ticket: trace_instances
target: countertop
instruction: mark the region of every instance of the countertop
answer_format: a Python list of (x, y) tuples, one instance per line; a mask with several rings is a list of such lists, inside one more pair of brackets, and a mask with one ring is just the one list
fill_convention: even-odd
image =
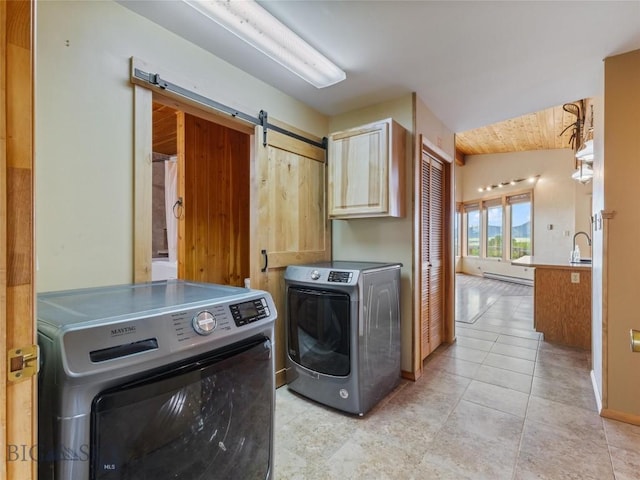
[(591, 263), (572, 263), (568, 261), (562, 262), (555, 261), (533, 256), (524, 256), (511, 261), (511, 264), (515, 266), (533, 267), (550, 268), (577, 269), (591, 269)]

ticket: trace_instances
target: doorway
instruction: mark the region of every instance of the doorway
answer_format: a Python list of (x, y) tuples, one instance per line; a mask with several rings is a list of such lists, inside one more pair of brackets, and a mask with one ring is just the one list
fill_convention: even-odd
[(250, 275), (249, 255), (250, 201), (250, 135), (173, 107), (153, 101), (153, 167), (152, 190), (152, 280), (178, 278), (196, 281), (241, 286)]

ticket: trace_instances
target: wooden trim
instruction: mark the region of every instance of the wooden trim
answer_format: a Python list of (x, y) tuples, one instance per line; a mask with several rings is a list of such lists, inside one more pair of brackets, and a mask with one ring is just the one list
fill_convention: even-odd
[[(412, 333), (412, 343), (411, 360), (413, 372), (403, 372), (403, 377), (414, 380), (422, 375), (423, 368), (422, 351), (421, 311), (422, 293), (422, 265), (421, 260), (422, 256), (421, 241), (421, 212), (419, 207), (421, 200), (421, 178), (423, 134), (418, 134), (419, 148), (414, 148), (413, 163), (413, 183), (414, 181), (413, 216), (413, 298)], [(405, 377), (405, 373), (411, 375)]]
[(281, 369), (275, 372), (275, 387), (278, 388), (286, 384), (286, 369)]
[[(30, 455), (37, 443), (37, 377), (14, 383), (7, 383), (6, 353), (8, 349), (36, 343), (35, 300), (34, 223), (34, 80), (34, 24), (35, 2), (28, 0), (0, 2), (0, 39), (2, 58), (0, 62), (0, 117), (0, 180), (4, 197), (0, 202), (0, 248), (3, 252), (0, 262), (0, 332), (2, 349), (0, 362), (4, 387), (0, 396), (2, 428), (1, 445), (5, 450), (0, 470), (0, 478), (36, 479), (37, 463)], [(20, 452), (19, 458), (8, 458), (9, 445), (25, 445), (25, 456)]]
[[(186, 177), (185, 172), (186, 168), (185, 139), (185, 111), (178, 111), (176, 114), (176, 124), (177, 168), (178, 172), (177, 177), (177, 196), (184, 201), (186, 194)], [(178, 217), (177, 264), (177, 275), (179, 279), (184, 279), (186, 274), (186, 247), (185, 243), (186, 233), (186, 224), (184, 210), (189, 207), (183, 203), (182, 208), (182, 214)]]
[[(7, 30), (7, 1), (0, 1), (0, 8), (0, 192), (7, 192), (7, 120), (6, 87), (7, 59), (6, 52)], [(6, 228), (7, 210), (6, 206), (7, 196), (3, 193), (0, 197), (0, 343), (2, 347), (0, 354), (0, 375), (2, 375), (2, 383), (4, 387), (7, 376), (7, 301), (6, 294), (7, 280), (6, 276), (7, 270), (7, 233)], [(0, 446), (7, 446), (7, 388), (0, 388), (0, 438)], [(0, 464), (0, 478), (7, 478), (7, 464), (3, 453), (3, 460)]]
[(454, 158), (446, 152), (436, 145), (432, 143), (429, 139), (422, 135), (421, 137), (422, 149), (420, 153), (425, 152), (432, 156), (444, 163), (452, 164), (454, 162)]
[[(186, 78), (162, 68), (147, 63), (135, 57), (131, 57), (130, 62), (130, 80), (132, 84), (139, 86), (155, 93), (154, 101), (158, 102), (176, 109), (185, 111), (187, 113), (193, 114), (222, 125), (249, 133), (253, 131), (254, 125), (198, 102), (194, 101), (172, 92), (150, 84), (135, 77), (133, 73), (136, 68), (149, 72), (159, 73), (163, 79), (173, 83), (178, 84), (197, 92), (202, 92), (203, 88), (196, 83), (191, 79)], [(203, 117), (203, 113), (207, 115), (207, 117)]]
[(602, 411), (607, 411), (608, 405), (608, 383), (609, 379), (608, 370), (608, 352), (609, 348), (608, 333), (609, 312), (608, 299), (609, 281), (608, 283), (609, 271), (609, 263), (608, 259), (610, 222), (615, 216), (615, 211), (607, 211), (601, 210), (602, 224), (602, 237), (603, 241), (602, 262), (602, 335), (602, 384), (601, 399)]
[(465, 166), (466, 156), (463, 152), (456, 148), (455, 151), (455, 164), (458, 166)]
[[(309, 158), (318, 161), (322, 163), (326, 163), (327, 152), (325, 150), (303, 142), (294, 138), (275, 131), (267, 130), (267, 138), (268, 144), (277, 148)], [(274, 120), (270, 118), (270, 122), (275, 124)]]
[(223, 114), (216, 110), (197, 103), (191, 104), (183, 100), (183, 97), (175, 96), (171, 96), (170, 92), (157, 88), (153, 88), (145, 83), (142, 87), (153, 92), (153, 102), (161, 104), (174, 109), (232, 129), (251, 135), (254, 133), (254, 126), (243, 122)]
[(134, 243), (133, 247), (134, 253), (134, 283), (147, 282), (151, 280), (152, 244), (152, 178), (153, 174), (152, 163), (152, 133), (153, 129), (152, 110), (153, 99), (151, 91), (135, 84), (134, 89), (134, 224)]
[(419, 379), (422, 375), (422, 369), (418, 370), (420, 371), (412, 372), (404, 370), (401, 371), (401, 377), (408, 380), (415, 381)]
[(603, 408), (600, 412), (600, 416), (610, 419), (622, 422), (640, 426), (640, 416), (614, 410)]
[(528, 188), (524, 189), (520, 189), (501, 193), (500, 195), (494, 195), (485, 197), (481, 197), (469, 200), (462, 201), (462, 206), (477, 204), (482, 204), (486, 202), (491, 200), (510, 197), (527, 194), (530, 194), (531, 198), (530, 199), (533, 204), (534, 197), (534, 188)]

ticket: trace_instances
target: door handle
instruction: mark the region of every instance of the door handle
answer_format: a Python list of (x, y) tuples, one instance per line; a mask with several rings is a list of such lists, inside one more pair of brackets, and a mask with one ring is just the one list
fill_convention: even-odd
[(261, 252), (264, 258), (264, 265), (262, 269), (261, 267), (261, 272), (266, 272), (268, 267), (268, 256), (267, 251), (266, 249), (262, 249)]
[(632, 329), (630, 330), (631, 350), (633, 352), (640, 353), (640, 331)]

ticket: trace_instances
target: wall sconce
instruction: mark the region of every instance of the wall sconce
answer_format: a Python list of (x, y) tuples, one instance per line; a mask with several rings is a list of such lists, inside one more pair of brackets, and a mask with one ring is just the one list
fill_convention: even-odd
[(345, 79), (346, 73), (269, 13), (254, 0), (182, 0), (187, 4), (300, 77), (318, 88), (328, 87)]
[(509, 181), (505, 181), (495, 184), (484, 187), (479, 187), (477, 192), (487, 192), (497, 188), (503, 188), (507, 186), (512, 186), (517, 184), (521, 182), (527, 181), (529, 183), (535, 183), (541, 175), (536, 175), (531, 177), (523, 178), (513, 179)]

